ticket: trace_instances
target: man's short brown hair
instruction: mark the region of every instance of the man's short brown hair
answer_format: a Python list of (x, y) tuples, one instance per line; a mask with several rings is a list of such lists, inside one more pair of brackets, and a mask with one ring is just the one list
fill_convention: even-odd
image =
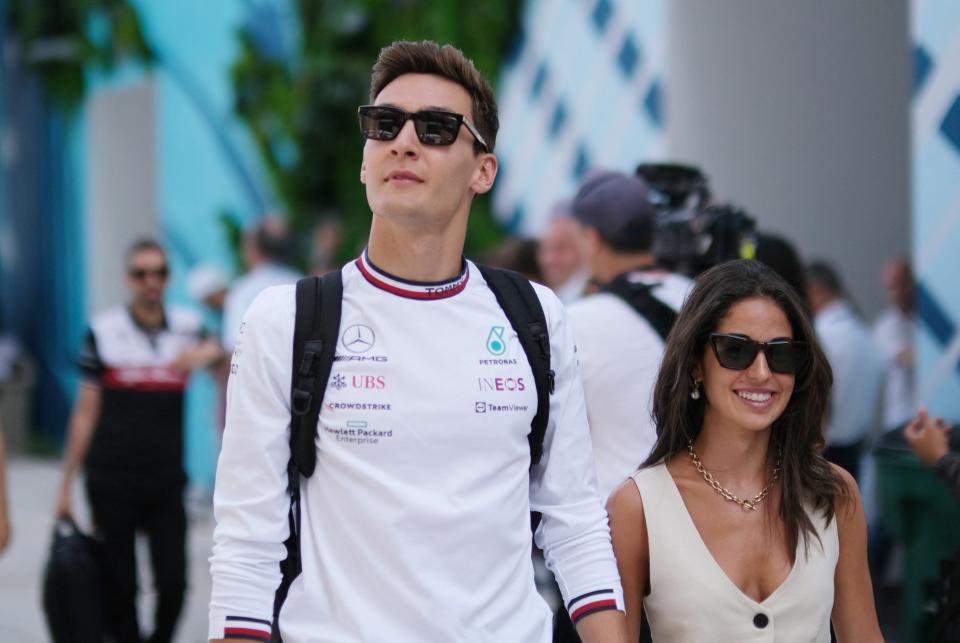
[[(370, 93), (370, 101), (374, 102), (379, 94), (391, 82), (404, 74), (430, 74), (439, 76), (454, 82), (463, 87), (471, 97), (473, 113), (470, 117), (487, 144), (489, 151), (493, 151), (499, 126), (497, 103), (492, 88), (470, 60), (457, 48), (448, 44), (440, 46), (433, 41), (397, 41), (382, 49), (372, 70)], [(477, 153), (484, 151), (482, 145), (475, 141), (474, 148)]]

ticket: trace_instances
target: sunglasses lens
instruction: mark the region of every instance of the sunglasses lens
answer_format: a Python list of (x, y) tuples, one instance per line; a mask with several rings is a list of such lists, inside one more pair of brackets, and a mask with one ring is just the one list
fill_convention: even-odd
[(459, 133), (460, 121), (456, 115), (448, 113), (428, 110), (420, 112), (415, 115), (415, 125), (418, 137), (421, 142), (428, 145), (451, 145), (456, 139)]
[(772, 371), (783, 374), (796, 374), (801, 360), (801, 354), (802, 348), (800, 344), (795, 342), (783, 342), (781, 343), (772, 343), (767, 345), (765, 353), (769, 367)]
[(392, 108), (370, 107), (362, 107), (359, 111), (359, 118), (361, 131), (366, 138), (376, 140), (391, 140), (395, 138), (405, 122), (404, 111)]
[(137, 280), (143, 280), (149, 276), (153, 276), (161, 280), (167, 279), (169, 275), (169, 269), (165, 267), (154, 270), (144, 269), (131, 269), (129, 272), (130, 276)]
[(717, 359), (721, 366), (728, 369), (741, 370), (748, 368), (756, 357), (758, 349), (757, 344), (751, 340), (735, 337), (720, 336), (712, 338)]

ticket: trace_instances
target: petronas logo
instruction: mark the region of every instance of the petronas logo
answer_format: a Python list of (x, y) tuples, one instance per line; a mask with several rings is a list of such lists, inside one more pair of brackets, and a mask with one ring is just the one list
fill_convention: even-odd
[(502, 355), (506, 352), (507, 346), (504, 336), (505, 327), (501, 326), (492, 326), (486, 342), (486, 347), (489, 353), (496, 356)]

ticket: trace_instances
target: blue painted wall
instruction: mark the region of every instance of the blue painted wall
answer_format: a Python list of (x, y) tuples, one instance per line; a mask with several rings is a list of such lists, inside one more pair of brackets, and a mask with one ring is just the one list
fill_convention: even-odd
[(912, 5), (915, 80), (912, 113), (913, 215), (913, 264), (918, 279), (917, 378), (919, 398), (934, 412), (960, 421), (960, 66), (960, 4), (947, 0), (915, 1)]
[(502, 166), (494, 197), (495, 211), (511, 230), (534, 236), (542, 229), (555, 199), (571, 196), (586, 171), (596, 167), (632, 172), (639, 161), (660, 159), (665, 151), (663, 100), (667, 23), (665, 0), (591, 0), (584, 2), (563, 2), (552, 0), (529, 0), (522, 21), (522, 36), (504, 69), (499, 88), (501, 127), (497, 147)]

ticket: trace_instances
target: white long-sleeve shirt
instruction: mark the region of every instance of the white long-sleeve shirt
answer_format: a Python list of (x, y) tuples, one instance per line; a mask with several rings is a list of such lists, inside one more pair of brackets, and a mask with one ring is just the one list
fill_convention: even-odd
[[(527, 437), (537, 403), (532, 373), (516, 335), (476, 267), (468, 262), (459, 278), (443, 284), (413, 284), (389, 276), (363, 260), (345, 267), (340, 343), (319, 418), (317, 472), (302, 483), (302, 574), (293, 582), (279, 619), (285, 643), (374, 641), (547, 642), (551, 640), (551, 612), (535, 590), (530, 554), (529, 510), (544, 513), (535, 537), (575, 617), (600, 609), (622, 609), (621, 590), (604, 510), (597, 493), (583, 397), (571, 336), (560, 302), (546, 288), (536, 287), (548, 321), (556, 383), (541, 463), (530, 469)], [(288, 532), (286, 483), (292, 348), (295, 300), (292, 286), (267, 289), (249, 309), (232, 365), (224, 440), (217, 474), (210, 635), (214, 639), (239, 630), (267, 635)]]
[(869, 331), (846, 301), (838, 300), (822, 309), (815, 317), (815, 330), (833, 370), (833, 382), (830, 411), (825, 432), (827, 444), (831, 446), (848, 446), (866, 438), (874, 424), (881, 383), (881, 371), (880, 362)]
[[(617, 486), (632, 475), (649, 454), (656, 440), (656, 429), (652, 417), (652, 397), (665, 346), (664, 338), (624, 300), (613, 293), (600, 292), (586, 297), (570, 305), (568, 311), (574, 331), (587, 404), (587, 410), (601, 498), (606, 498)], [(652, 285), (651, 295), (678, 312), (693, 282), (682, 275), (658, 271), (639, 271), (630, 275), (630, 281)]]
[(917, 405), (915, 397), (912, 366), (901, 362), (900, 355), (912, 347), (915, 324), (913, 317), (906, 315), (897, 308), (888, 308), (876, 321), (873, 330), (873, 338), (881, 359), (884, 375), (884, 383), (882, 413), (882, 429), (889, 431), (901, 427), (912, 419), (916, 412)]

